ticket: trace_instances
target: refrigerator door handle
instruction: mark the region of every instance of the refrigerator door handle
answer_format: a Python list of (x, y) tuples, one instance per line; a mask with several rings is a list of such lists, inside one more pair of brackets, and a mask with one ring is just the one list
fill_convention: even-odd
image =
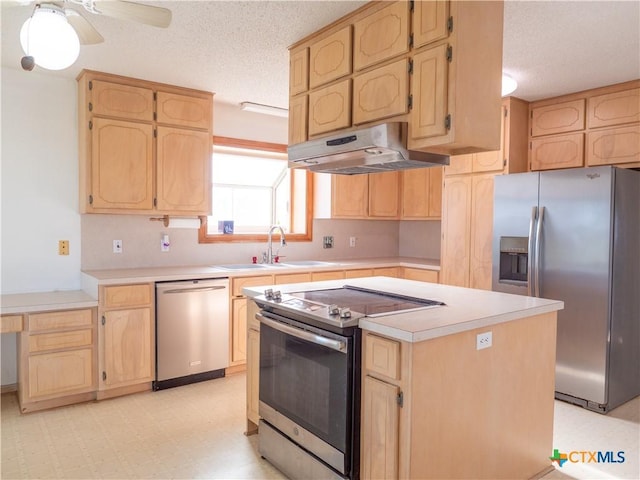
[(539, 210), (539, 215), (537, 221), (536, 231), (535, 246), (535, 272), (534, 297), (540, 297), (540, 279), (541, 259), (540, 254), (542, 233), (543, 219), (545, 210), (545, 206), (541, 206)]
[(533, 287), (535, 279), (534, 262), (534, 251), (535, 229), (535, 225), (537, 218), (538, 210), (537, 206), (533, 206), (532, 209), (529, 228), (528, 247), (527, 284), (527, 296), (535, 296), (534, 292)]

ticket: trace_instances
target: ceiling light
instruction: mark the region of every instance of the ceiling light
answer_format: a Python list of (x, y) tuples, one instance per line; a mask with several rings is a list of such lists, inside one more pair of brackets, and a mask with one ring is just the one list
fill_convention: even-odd
[(72, 65), (78, 57), (80, 47), (78, 35), (73, 28), (67, 21), (64, 11), (54, 5), (36, 5), (33, 15), (24, 22), (20, 34), (20, 40), (22, 48), (26, 55), (33, 57), (36, 65), (49, 70), (62, 70)]
[(517, 87), (517, 81), (507, 74), (502, 74), (502, 92), (501, 94), (503, 97), (515, 91)]
[(248, 102), (241, 102), (241, 109), (246, 111), (281, 117), (288, 117), (288, 110), (283, 108), (260, 104)]

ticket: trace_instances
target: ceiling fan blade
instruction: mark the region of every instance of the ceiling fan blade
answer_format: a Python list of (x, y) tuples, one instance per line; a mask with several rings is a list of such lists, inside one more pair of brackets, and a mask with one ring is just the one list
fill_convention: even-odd
[(80, 14), (74, 10), (70, 9), (66, 9), (65, 12), (68, 23), (74, 28), (79, 38), (80, 44), (86, 45), (102, 43), (104, 39), (98, 31)]
[(104, 15), (121, 19), (127, 19), (154, 26), (164, 28), (168, 27), (171, 21), (172, 15), (170, 10), (164, 8), (152, 6), (121, 0), (116, 1), (110, 0), (97, 0), (93, 2), (94, 8)]

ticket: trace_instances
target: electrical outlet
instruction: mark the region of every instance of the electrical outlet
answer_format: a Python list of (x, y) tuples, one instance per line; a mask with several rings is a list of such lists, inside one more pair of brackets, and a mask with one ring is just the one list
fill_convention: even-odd
[(351, 247), (355, 247), (356, 245), (356, 238), (355, 236), (351, 236), (349, 239), (349, 246)]
[(58, 250), (58, 254), (61, 255), (69, 255), (69, 241), (67, 240), (61, 240), (59, 241)]
[(329, 248), (333, 248), (333, 243), (334, 239), (333, 236), (324, 236), (323, 239), (323, 248), (327, 249)]
[(161, 239), (161, 250), (162, 252), (166, 252), (170, 251), (170, 242), (169, 235), (165, 234), (164, 233)]
[(477, 338), (476, 349), (479, 350), (491, 347), (492, 345), (492, 333), (490, 330), (489, 332), (485, 332), (483, 333), (477, 334)]
[(123, 247), (122, 240), (113, 240), (113, 253), (117, 253), (118, 254), (122, 253), (123, 249)]

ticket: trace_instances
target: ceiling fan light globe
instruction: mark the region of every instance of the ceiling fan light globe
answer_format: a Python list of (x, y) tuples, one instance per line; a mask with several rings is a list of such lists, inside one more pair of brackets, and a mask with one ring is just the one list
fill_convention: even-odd
[(21, 29), (20, 38), (22, 48), (26, 55), (34, 57), (36, 65), (49, 70), (62, 70), (72, 65), (78, 57), (80, 48), (79, 38), (72, 26), (67, 21), (63, 11), (58, 12), (52, 9), (38, 8), (30, 18), (26, 20)]

